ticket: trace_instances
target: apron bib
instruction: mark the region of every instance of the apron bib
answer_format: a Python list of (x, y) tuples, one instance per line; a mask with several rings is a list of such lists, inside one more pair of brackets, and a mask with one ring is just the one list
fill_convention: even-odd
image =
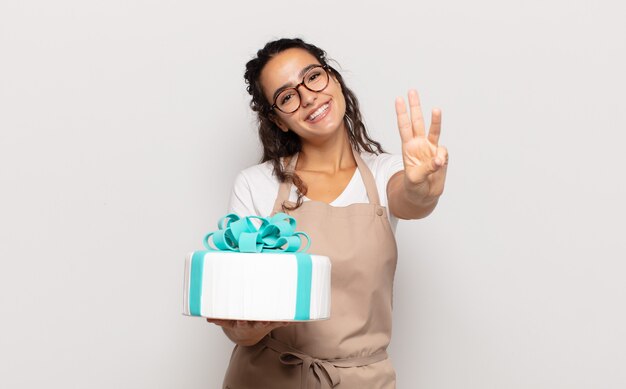
[[(334, 207), (320, 201), (306, 201), (296, 210), (286, 212), (297, 219), (297, 230), (306, 232), (312, 238), (309, 253), (328, 256), (332, 262), (331, 279), (331, 316), (329, 320), (297, 323), (276, 329), (254, 346), (235, 346), (224, 380), (223, 389), (273, 388), (280, 389), (311, 389), (318, 388), (361, 389), (365, 388), (388, 389), (395, 388), (395, 372), (386, 351), (390, 341), (392, 325), (392, 290), (397, 258), (397, 249), (394, 235), (387, 216), (387, 209), (381, 206), (373, 174), (354, 149), (353, 154), (367, 191), (369, 203), (357, 203), (344, 207)], [(272, 214), (283, 211), (282, 203), (294, 204), (288, 201), (291, 184), (281, 183)], [(288, 169), (294, 170), (297, 154), (289, 163)]]

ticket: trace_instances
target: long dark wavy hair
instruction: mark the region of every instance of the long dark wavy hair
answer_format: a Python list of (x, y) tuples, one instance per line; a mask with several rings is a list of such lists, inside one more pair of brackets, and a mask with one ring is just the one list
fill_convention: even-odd
[(271, 161), (274, 173), (280, 182), (292, 182), (297, 188), (298, 199), (294, 208), (283, 205), (283, 209), (292, 210), (298, 208), (302, 203), (302, 198), (308, 190), (305, 184), (295, 172), (287, 172), (281, 164), (281, 157), (290, 157), (301, 151), (302, 143), (298, 135), (293, 131), (283, 132), (272, 120), (275, 114), (272, 109), (264, 94), (259, 80), (261, 72), (264, 67), (271, 58), (287, 49), (294, 48), (304, 49), (316, 58), (321, 65), (327, 66), (331, 73), (339, 82), (346, 102), (346, 109), (344, 120), (350, 142), (353, 148), (359, 152), (364, 150), (376, 154), (385, 152), (380, 144), (369, 137), (362, 119), (357, 98), (354, 94), (346, 85), (340, 73), (328, 64), (326, 52), (321, 49), (298, 38), (285, 38), (269, 42), (261, 49), (257, 53), (256, 57), (247, 62), (244, 76), (251, 99), (250, 105), (252, 109), (258, 116), (258, 132), (263, 148), (263, 154), (261, 162)]

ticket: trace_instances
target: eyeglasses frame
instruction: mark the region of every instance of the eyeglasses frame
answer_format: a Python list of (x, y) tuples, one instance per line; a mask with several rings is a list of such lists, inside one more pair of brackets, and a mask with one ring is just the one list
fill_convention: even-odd
[[(329, 65), (320, 65), (322, 64), (311, 67), (303, 77), (301, 82), (294, 86), (284, 89), (274, 100), (274, 102), (270, 108), (270, 110), (276, 109), (281, 112), (286, 114), (290, 114), (296, 112), (300, 107), (302, 102), (302, 98), (298, 88), (303, 85), (307, 89), (312, 92), (320, 92), (327, 88), (330, 81), (330, 74), (331, 70)], [(298, 107), (294, 110), (290, 112), (286, 112), (282, 110), (277, 106), (276, 102), (279, 96), (285, 91), (290, 89), (294, 89), (297, 94), (299, 99), (299, 103)], [(309, 72), (314, 69), (320, 67), (326, 72), (327, 78), (327, 82), (325, 86), (321, 89), (316, 91), (309, 88), (305, 83), (305, 79)]]

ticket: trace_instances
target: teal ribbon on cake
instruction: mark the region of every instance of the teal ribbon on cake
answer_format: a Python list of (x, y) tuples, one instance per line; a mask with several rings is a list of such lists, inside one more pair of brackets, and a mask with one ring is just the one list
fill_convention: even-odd
[[(310, 316), (310, 305), (312, 270), (312, 258), (306, 252), (310, 246), (309, 236), (303, 232), (296, 231), (296, 219), (284, 213), (278, 213), (269, 218), (254, 216), (240, 217), (236, 214), (232, 213), (221, 218), (218, 222), (218, 230), (206, 234), (203, 241), (206, 250), (193, 252), (190, 273), (189, 307), (191, 315), (200, 316), (204, 257), (207, 252), (226, 251), (253, 253), (281, 253), (294, 254), (297, 262), (297, 285), (296, 306), (294, 320), (308, 320)], [(306, 238), (306, 246), (300, 250), (302, 243), (302, 237)], [(211, 237), (214, 247), (210, 245)]]
[[(218, 231), (208, 233), (203, 240), (204, 246), (210, 251), (233, 251), (253, 253), (268, 252), (297, 252), (302, 244), (301, 236), (306, 237), (307, 244), (301, 251), (306, 252), (311, 244), (307, 233), (295, 231), (296, 225), (296, 219), (284, 213), (278, 213), (272, 217), (268, 218), (256, 216), (249, 216), (242, 218), (232, 212), (218, 220)], [(216, 248), (212, 247), (208, 241), (211, 237)], [(261, 222), (258, 227), (254, 224), (253, 219)]]

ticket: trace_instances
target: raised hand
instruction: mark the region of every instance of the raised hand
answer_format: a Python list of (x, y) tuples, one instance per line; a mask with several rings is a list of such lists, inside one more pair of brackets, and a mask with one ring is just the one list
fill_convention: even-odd
[(405, 188), (416, 196), (426, 199), (437, 199), (443, 191), (448, 163), (448, 152), (446, 148), (438, 145), (441, 128), (441, 111), (433, 108), (431, 123), (427, 137), (419, 98), (416, 90), (410, 90), (408, 94), (410, 113), (410, 118), (403, 98), (398, 97), (395, 103), (398, 126), (402, 143), (402, 152), (405, 171)]

